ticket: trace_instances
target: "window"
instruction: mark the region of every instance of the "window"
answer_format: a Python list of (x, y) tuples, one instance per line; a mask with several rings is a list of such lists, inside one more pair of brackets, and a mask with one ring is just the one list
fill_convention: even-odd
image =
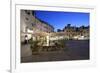
[(25, 13), (29, 15), (30, 15), (30, 11), (26, 10), (25, 9)]
[(25, 19), (28, 20), (30, 19), (26, 17)]
[(32, 23), (30, 24), (33, 26), (36, 24)]

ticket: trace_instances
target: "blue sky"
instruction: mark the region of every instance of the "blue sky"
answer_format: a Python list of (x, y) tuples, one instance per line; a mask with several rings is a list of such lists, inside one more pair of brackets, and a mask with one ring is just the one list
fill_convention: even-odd
[(42, 20), (52, 25), (55, 29), (55, 31), (58, 29), (63, 29), (67, 24), (71, 24), (73, 26), (79, 27), (83, 25), (86, 26), (90, 25), (89, 24), (89, 15), (90, 17), (89, 13), (84, 13), (80, 12), (82, 13), (78, 12), (63, 12), (49, 11), (35, 11), (35, 13), (36, 17), (37, 17)]

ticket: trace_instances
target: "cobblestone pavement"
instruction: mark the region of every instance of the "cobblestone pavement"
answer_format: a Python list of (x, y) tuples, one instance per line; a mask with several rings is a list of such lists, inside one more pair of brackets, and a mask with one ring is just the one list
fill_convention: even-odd
[(30, 50), (30, 45), (28, 44), (24, 45), (22, 45), (21, 48), (21, 57), (28, 57), (32, 55), (31, 48)]
[[(21, 61), (22, 63), (33, 62), (38, 62), (53, 61), (63, 61), (67, 60), (65, 61), (70, 60), (84, 60), (89, 59), (89, 41), (87, 40), (68, 40), (70, 41), (66, 41), (66, 46), (68, 47), (64, 48), (66, 49), (60, 52), (54, 51), (56, 52), (51, 52), (41, 53), (34, 55), (30, 55), (33, 54), (31, 52), (31, 50), (30, 52), (29, 49), (27, 49), (26, 52), (26, 53), (23, 54), (25, 54), (30, 53), (29, 52), (31, 53), (31, 54), (27, 55), (26, 57), (25, 55), (21, 57)], [(23, 48), (22, 52), (24, 50), (25, 52), (25, 49)], [(28, 52), (27, 51), (28, 50), (29, 51)]]

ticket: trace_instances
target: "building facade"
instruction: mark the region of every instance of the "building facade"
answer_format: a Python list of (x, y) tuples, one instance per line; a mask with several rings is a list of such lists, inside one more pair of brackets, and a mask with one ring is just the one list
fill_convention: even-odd
[(29, 40), (32, 36), (32, 34), (33, 34), (41, 32), (45, 32), (49, 33), (50, 32), (54, 32), (54, 27), (46, 22), (42, 21), (42, 20), (35, 16), (35, 12), (31, 10), (21, 10), (20, 13), (21, 18), (20, 16), (21, 20), (20, 18), (20, 23), (21, 37), (21, 41), (24, 41), (24, 38), (26, 34), (28, 37)]
[(89, 36), (90, 32), (89, 34), (89, 26), (85, 26), (75, 27), (70, 25), (72, 24), (68, 24), (68, 25), (64, 27), (62, 31), (59, 32), (64, 32), (67, 37), (69, 37), (69, 39), (81, 39), (79, 40), (84, 39), (89, 39), (90, 34)]

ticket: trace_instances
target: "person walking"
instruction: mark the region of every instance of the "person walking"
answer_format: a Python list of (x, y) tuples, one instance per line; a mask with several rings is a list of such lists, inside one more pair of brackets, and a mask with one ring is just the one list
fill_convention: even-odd
[(29, 43), (28, 42), (28, 37), (29, 36), (25, 35), (25, 44)]

